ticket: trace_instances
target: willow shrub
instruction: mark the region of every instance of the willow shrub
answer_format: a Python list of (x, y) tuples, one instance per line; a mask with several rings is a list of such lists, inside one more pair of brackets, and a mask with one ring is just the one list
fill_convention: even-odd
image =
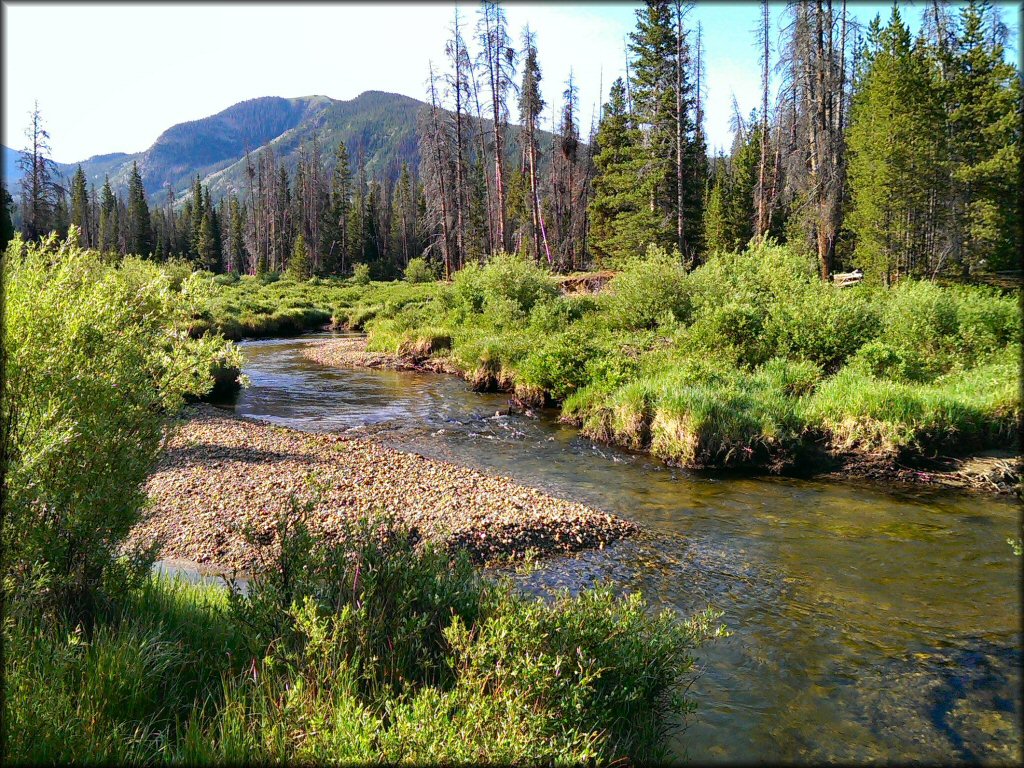
[(90, 637), (66, 619), (45, 623), (19, 616), (5, 627), (7, 759), (10, 764), (86, 762), (223, 764), (286, 762), (555, 764), (663, 759), (664, 737), (695, 705), (685, 694), (695, 675), (694, 650), (723, 631), (710, 609), (685, 620), (669, 611), (654, 614), (639, 595), (618, 595), (606, 587), (536, 596), (525, 595), (510, 580), (494, 581), (470, 566), (466, 557), (416, 543), (414, 534), (383, 521), (355, 523), (336, 542), (312, 537), (303, 522), (307, 509), (296, 506), (279, 516), (273, 542), (258, 544), (260, 566), (244, 595), (212, 585), (192, 586), (155, 576), (101, 609)]
[(172, 275), (149, 262), (129, 258), (117, 265), (107, 264), (94, 252), (80, 250), (73, 236), (63, 243), (52, 237), (36, 245), (13, 240), (3, 258), (5, 386), (2, 405), (7, 470), (3, 536), (5, 590), (46, 599), (51, 605), (89, 612), (100, 587), (127, 575), (118, 550), (146, 500), (141, 487), (156, 455), (165, 414), (176, 409), (187, 395), (203, 395), (213, 387), (213, 370), (240, 365), (236, 351), (220, 337), (189, 338), (183, 329), (193, 306), (208, 299), (200, 283), (189, 277), (172, 284)]

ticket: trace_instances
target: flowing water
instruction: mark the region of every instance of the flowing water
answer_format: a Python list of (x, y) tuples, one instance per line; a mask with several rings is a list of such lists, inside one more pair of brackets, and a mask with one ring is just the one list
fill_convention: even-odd
[(730, 634), (697, 652), (704, 671), (690, 692), (700, 705), (696, 718), (671, 742), (675, 755), (696, 761), (757, 762), (797, 761), (1014, 762), (1021, 758), (1021, 562), (1005, 541), (1018, 532), (1018, 506), (1010, 500), (876, 485), (703, 475), (672, 468), (646, 457), (594, 444), (545, 414), (535, 417), (509, 413), (506, 396), (474, 394), (458, 378), (400, 372), (325, 369), (300, 355), (306, 338), (243, 343), (251, 386), (238, 396), (235, 412), (299, 429), (369, 434), (395, 447), (505, 475), (563, 497), (579, 500), (642, 524), (649, 533), (607, 548), (548, 560), (523, 586), (564, 586), (574, 591), (608, 578), (625, 591), (641, 590), (650, 602), (687, 614), (709, 605), (721, 610)]

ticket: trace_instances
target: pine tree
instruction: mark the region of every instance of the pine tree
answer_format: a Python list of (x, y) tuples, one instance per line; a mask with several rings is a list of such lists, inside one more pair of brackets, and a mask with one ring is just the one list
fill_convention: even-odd
[(190, 258), (197, 263), (202, 263), (202, 251), (200, 247), (200, 241), (204, 216), (202, 184), (197, 174), (193, 186), (190, 213)]
[(0, 181), (0, 252), (6, 251), (7, 245), (14, 236), (14, 229), (11, 214), (11, 208), (13, 200), (6, 187), (6, 183)]
[(101, 197), (99, 232), (99, 241), (98, 246), (101, 252), (108, 254), (117, 250), (117, 228), (115, 223), (116, 213), (116, 201), (109, 182), (109, 177), (106, 177), (102, 188)]
[(72, 224), (79, 228), (81, 235), (81, 242), (86, 248), (93, 245), (94, 237), (91, 231), (91, 224), (89, 212), (89, 202), (85, 175), (81, 165), (79, 164), (73, 177), (71, 187), (71, 205), (70, 220)]
[(129, 177), (127, 235), (129, 252), (144, 257), (150, 255), (152, 250), (152, 230), (150, 216), (142, 180), (136, 162), (133, 162), (131, 173)]
[(361, 149), (358, 155), (356, 181), (352, 202), (349, 209), (349, 222), (347, 226), (349, 243), (349, 257), (352, 264), (359, 262), (366, 263), (368, 259), (366, 247), (367, 233), (367, 218), (366, 214), (367, 202), (367, 181), (365, 165), (365, 158)]
[(205, 268), (213, 272), (221, 271), (223, 256), (221, 229), (219, 218), (215, 208), (212, 204), (208, 185), (204, 190), (203, 207), (205, 221), (203, 225), (208, 234), (206, 251), (201, 253), (202, 258)]
[(708, 253), (724, 252), (730, 250), (730, 239), (728, 233), (725, 199), (726, 194), (725, 189), (727, 174), (724, 156), (719, 156), (717, 165), (718, 170), (715, 174), (713, 183), (710, 188), (704, 210), (704, 227)]
[(229, 248), (230, 252), (229, 271), (245, 274), (248, 255), (245, 250), (243, 213), (236, 197), (232, 196), (229, 207), (230, 223), (230, 233)]
[(350, 260), (349, 221), (351, 205), (352, 184), (350, 163), (346, 146), (342, 140), (336, 150), (334, 171), (332, 175), (327, 227), (326, 225), (325, 270), (328, 274), (344, 273)]
[(649, 191), (641, 182), (641, 175), (646, 159), (641, 151), (639, 130), (632, 126), (626, 104), (626, 85), (621, 77), (613, 83), (599, 124), (596, 141), (598, 151), (594, 159), (596, 174), (593, 181), (594, 195), (589, 207), (590, 221), (590, 246), (598, 265), (615, 266), (624, 260), (644, 253), (657, 227), (657, 219), (649, 204)]
[(855, 264), (863, 269), (868, 280), (887, 283), (904, 273), (920, 271), (928, 266), (925, 231), (933, 224), (935, 189), (942, 179), (944, 121), (939, 96), (923, 53), (923, 42), (915, 46), (896, 6), (888, 24), (883, 30), (878, 23), (872, 25), (868, 51), (864, 53), (853, 99), (848, 137), (851, 209), (846, 222), (856, 238)]
[(288, 272), (291, 277), (298, 281), (304, 281), (309, 279), (312, 274), (310, 259), (307, 250), (305, 237), (300, 233), (296, 238), (293, 246), (293, 250), (288, 265)]
[(1022, 247), (1020, 231), (1020, 198), (1021, 82), (1014, 66), (1005, 61), (997, 11), (987, 3), (973, 0), (961, 10), (960, 29), (953, 55), (949, 83), (949, 116), (952, 159), (953, 215), (958, 241), (955, 245), (965, 269), (1010, 269), (1017, 265), (1017, 255)]
[(67, 197), (63, 188), (57, 187), (55, 194), (55, 201), (53, 211), (52, 229), (56, 232), (59, 238), (66, 238), (70, 221), (70, 214)]

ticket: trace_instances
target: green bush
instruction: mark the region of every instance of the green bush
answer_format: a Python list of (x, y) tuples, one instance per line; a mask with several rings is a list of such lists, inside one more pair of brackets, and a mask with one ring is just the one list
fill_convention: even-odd
[(88, 614), (104, 582), (117, 577), (119, 549), (145, 500), (142, 486), (158, 449), (163, 415), (177, 407), (187, 395), (203, 395), (211, 389), (213, 367), (240, 366), (240, 357), (218, 337), (191, 339), (177, 331), (195, 307), (200, 285), (189, 277), (173, 288), (170, 274), (149, 262), (126, 258), (119, 267), (107, 265), (93, 252), (85, 252), (51, 238), (40, 244), (25, 245), (16, 237), (4, 255), (5, 317), (3, 338), (6, 383), (1, 411), (8, 430), (4, 544), (4, 577), (27, 594)]
[(436, 276), (434, 271), (423, 257), (418, 257), (410, 260), (404, 271), (404, 277), (407, 282), (412, 283), (424, 283), (436, 280)]
[(596, 349), (589, 335), (580, 329), (543, 337), (517, 368), (518, 378), (525, 385), (535, 387), (550, 394), (555, 400), (561, 400), (577, 389), (589, 383), (590, 373), (588, 365), (596, 354)]
[(528, 315), (536, 302), (558, 296), (558, 286), (549, 274), (520, 255), (501, 254), (494, 256), (485, 267), (470, 265), (455, 274), (453, 289), (454, 304), (465, 313), (481, 313), (486, 302), (493, 307), (510, 307), (524, 315)]
[(369, 265), (362, 263), (358, 263), (354, 265), (353, 272), (353, 280), (356, 285), (369, 285), (371, 278), (371, 273)]
[(690, 316), (691, 306), (685, 271), (677, 255), (669, 255), (662, 249), (652, 246), (647, 251), (646, 257), (628, 262), (623, 269), (609, 284), (608, 288), (612, 295), (608, 310), (611, 321), (617, 327), (633, 329), (651, 328), (660, 323), (686, 322)]

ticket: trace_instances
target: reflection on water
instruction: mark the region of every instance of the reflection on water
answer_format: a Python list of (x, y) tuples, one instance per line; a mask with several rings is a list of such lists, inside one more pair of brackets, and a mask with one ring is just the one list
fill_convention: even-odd
[(691, 691), (700, 704), (698, 717), (672, 746), (695, 761), (1013, 761), (1021, 756), (1020, 561), (1004, 542), (1017, 531), (1017, 507), (1009, 501), (943, 493), (774, 478), (719, 478), (673, 469), (648, 458), (594, 444), (546, 416), (534, 419), (509, 412), (505, 396), (474, 394), (455, 378), (395, 372), (324, 369), (300, 356), (306, 339), (244, 343), (252, 387), (242, 392), (234, 409), (239, 413), (296, 428), (368, 434), (397, 447), (499, 473), (565, 497), (577, 499), (644, 524), (647, 535), (606, 548), (546, 562), (538, 572), (521, 578), (526, 588), (557, 586), (575, 590), (606, 579), (626, 591), (641, 590), (652, 603), (688, 613), (710, 604), (722, 610), (732, 635), (699, 652), (704, 674)]

